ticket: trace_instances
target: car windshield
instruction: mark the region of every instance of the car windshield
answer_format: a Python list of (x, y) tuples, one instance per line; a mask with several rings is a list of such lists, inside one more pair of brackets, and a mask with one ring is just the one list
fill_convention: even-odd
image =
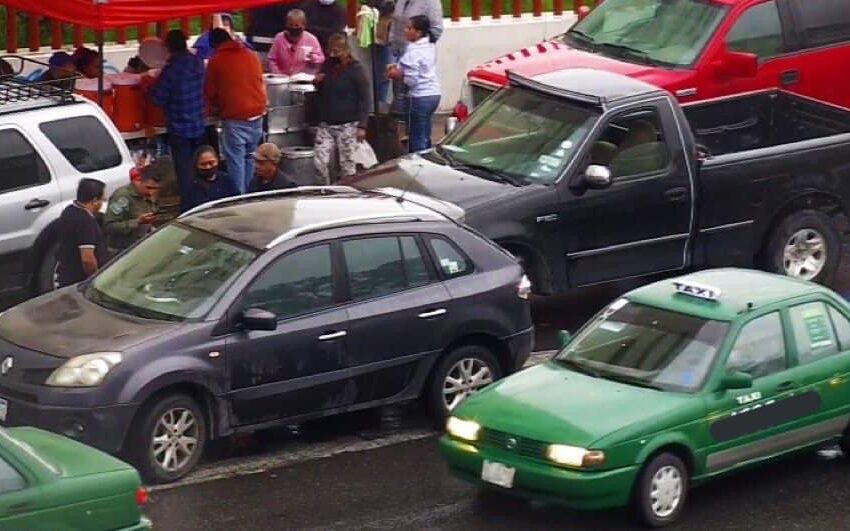
[(704, 0), (606, 0), (592, 11), (588, 16), (569, 30), (564, 37), (568, 44), (589, 49), (605, 55), (633, 62), (674, 66), (690, 66), (699, 56), (727, 12), (726, 6)]
[(596, 317), (580, 333), (555, 359), (573, 369), (599, 377), (623, 382), (634, 385), (681, 392), (694, 392), (702, 387), (728, 329), (728, 324), (659, 309), (619, 299)]
[(523, 88), (509, 87), (500, 91), (477, 108), (468, 121), (437, 147), (437, 152), (453, 166), (493, 180), (505, 181), (517, 185), (533, 182), (551, 183), (558, 179), (566, 165), (573, 157), (599, 116), (598, 112), (563, 99)]
[(233, 279), (255, 258), (256, 253), (216, 236), (178, 224), (171, 224), (151, 235), (100, 272), (86, 288), (85, 296), (97, 304), (118, 311), (153, 319), (180, 320), (201, 318), (209, 311)]

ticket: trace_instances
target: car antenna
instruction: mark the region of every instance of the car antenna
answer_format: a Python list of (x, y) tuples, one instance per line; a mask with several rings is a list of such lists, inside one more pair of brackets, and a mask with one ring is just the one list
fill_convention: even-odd
[(423, 166), (420, 162), (417, 172), (413, 175), (411, 175), (401, 193), (396, 199), (397, 203), (401, 203), (404, 201), (404, 197), (407, 192), (412, 184), (417, 180), (422, 170)]

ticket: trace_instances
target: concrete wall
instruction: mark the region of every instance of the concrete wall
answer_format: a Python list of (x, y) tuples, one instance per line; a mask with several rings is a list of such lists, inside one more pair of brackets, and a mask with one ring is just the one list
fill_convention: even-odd
[[(459, 99), (467, 71), (476, 65), (503, 54), (528, 46), (562, 33), (576, 20), (571, 12), (557, 17), (550, 13), (545, 13), (540, 17), (533, 17), (527, 13), (522, 17), (503, 16), (499, 21), (484, 16), (479, 22), (466, 18), (456, 22), (446, 19), (444, 32), (438, 44), (438, 73), (443, 94), (440, 111), (450, 110)], [(105, 48), (106, 60), (120, 70), (124, 68), (130, 58), (137, 54), (137, 44), (109, 45)], [(45, 50), (27, 55), (46, 62), (53, 51)], [(363, 62), (369, 63), (368, 52), (356, 48), (353, 41), (352, 45)]]

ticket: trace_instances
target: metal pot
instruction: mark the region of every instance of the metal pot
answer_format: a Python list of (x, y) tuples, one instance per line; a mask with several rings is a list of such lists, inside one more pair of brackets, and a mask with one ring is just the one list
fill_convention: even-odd
[(264, 80), (267, 96), (268, 108), (290, 106), (292, 101), (290, 87), (291, 85), (289, 76), (274, 74), (264, 74)]
[(281, 149), (282, 157), (279, 167), (284, 174), (291, 180), (300, 186), (305, 186), (322, 184), (316, 172), (314, 162), (314, 149), (310, 146), (290, 146)]

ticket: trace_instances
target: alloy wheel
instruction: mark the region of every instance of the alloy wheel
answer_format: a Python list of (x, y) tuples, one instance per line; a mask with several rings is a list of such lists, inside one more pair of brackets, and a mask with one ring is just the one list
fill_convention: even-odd
[(789, 276), (806, 280), (812, 280), (820, 274), (826, 264), (827, 258), (826, 240), (820, 232), (810, 228), (795, 231), (788, 239), (784, 247), (783, 258), (784, 271)]
[(487, 363), (477, 358), (463, 358), (456, 362), (447, 373), (443, 386), (443, 393), (444, 403), (448, 411), (452, 411), (466, 397), (494, 381), (493, 373)]
[(163, 469), (170, 472), (180, 470), (188, 464), (198, 448), (199, 429), (197, 420), (191, 410), (184, 408), (174, 408), (168, 410), (160, 417), (155, 426), (151, 446), (153, 460)]

